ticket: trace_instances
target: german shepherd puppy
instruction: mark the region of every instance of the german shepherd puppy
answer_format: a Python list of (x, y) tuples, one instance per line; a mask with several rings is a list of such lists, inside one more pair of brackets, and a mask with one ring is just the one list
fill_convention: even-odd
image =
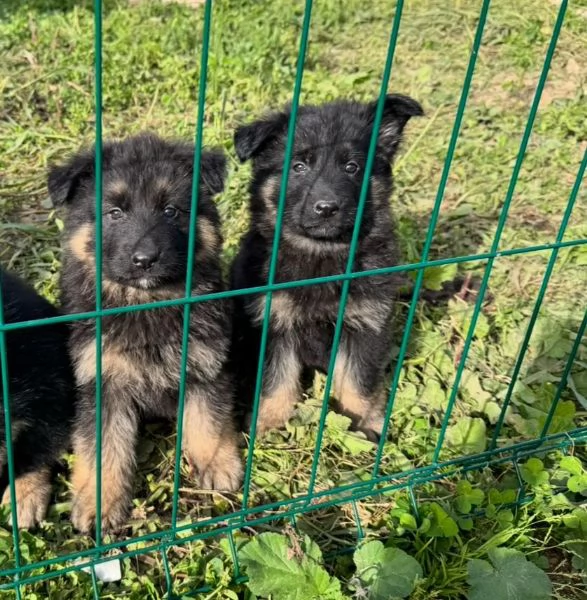
[[(164, 141), (152, 135), (145, 134), (119, 142), (104, 143), (103, 152), (103, 307), (109, 308), (183, 297), (185, 292), (194, 146)], [(102, 375), (102, 520), (104, 529), (117, 529), (124, 523), (131, 498), (138, 426), (142, 417), (175, 419), (178, 406), (183, 319), (182, 305), (147, 311), (131, 312), (103, 318)], [(218, 301), (192, 304), (190, 315), (188, 356), (182, 450), (199, 475), (201, 486), (211, 489), (236, 490), (241, 483), (242, 467), (233, 412), (233, 384), (225, 365), (229, 349), (231, 319), (230, 303)], [(85, 151), (72, 158), (67, 164), (50, 169), (48, 187), (55, 204), (67, 204), (62, 281), (63, 305), (69, 313), (93, 310), (95, 303), (95, 194), (94, 151)], [(76, 458), (73, 474), (73, 524), (84, 533), (92, 527), (95, 516), (95, 376), (96, 360), (95, 321), (86, 320), (73, 323), (70, 349), (80, 394), (80, 406), (74, 428), (73, 441)], [(217, 152), (202, 153), (192, 296), (224, 290), (219, 257), (222, 244), (218, 214), (212, 198), (224, 188), (225, 156)]]
[[(275, 283), (340, 274), (345, 271), (377, 104), (339, 101), (321, 106), (302, 106), (298, 113), (293, 156), (290, 168)], [(260, 432), (285, 425), (301, 395), (301, 377), (309, 369), (327, 371), (341, 292), (342, 282), (291, 288), (273, 294), (262, 393), (257, 426)], [(383, 378), (390, 359), (392, 306), (398, 285), (391, 276), (356, 278), (351, 284), (334, 374), (333, 392), (342, 411), (353, 419), (354, 425), (374, 440), (382, 431), (384, 410)], [(251, 225), (232, 268), (231, 286), (235, 289), (266, 285), (275, 226), (289, 116), (288, 109), (239, 128), (235, 134), (236, 153), (241, 161), (253, 160), (253, 176), (250, 188)], [(411, 117), (424, 114), (421, 107), (414, 99), (399, 95), (387, 95), (354, 264), (354, 272), (396, 265), (399, 259), (390, 206), (392, 183), (391, 165), (406, 124)], [(251, 398), (265, 304), (265, 294), (238, 297), (235, 302), (234, 359), (240, 381), (244, 382), (243, 396)]]
[[(45, 516), (51, 493), (51, 470), (68, 447), (75, 406), (75, 381), (67, 350), (68, 329), (66, 324), (52, 324), (6, 332), (8, 368), (8, 391), (11, 420), (18, 525), (23, 528), (31, 528), (40, 522)], [(15, 276), (0, 269), (4, 306), (4, 320), (9, 323), (54, 317), (58, 315), (57, 309), (40, 296), (30, 287)], [(7, 469), (6, 438), (3, 389), (0, 385), (0, 473), (3, 487), (7, 485)], [(11, 504), (10, 491), (7, 486), (2, 500), (3, 504)]]

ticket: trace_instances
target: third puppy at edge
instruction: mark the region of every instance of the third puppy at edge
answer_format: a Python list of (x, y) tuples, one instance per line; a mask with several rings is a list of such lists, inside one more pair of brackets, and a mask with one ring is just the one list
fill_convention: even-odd
[[(102, 208), (103, 236), (103, 308), (109, 308), (185, 297), (194, 148), (190, 145), (165, 141), (145, 134), (119, 142), (103, 144), (103, 197)], [(102, 317), (102, 522), (104, 529), (116, 529), (123, 525), (131, 502), (137, 437), (142, 417), (177, 419), (184, 307), (178, 305), (146, 311), (124, 313)], [(230, 339), (229, 304), (222, 301), (194, 303), (190, 312), (183, 436), (183, 449), (189, 463), (197, 469), (202, 488), (233, 490), (240, 485), (242, 467), (233, 418), (233, 393), (231, 377), (225, 367)], [(51, 168), (48, 189), (55, 203), (67, 205), (62, 282), (64, 307), (70, 313), (92, 311), (95, 305), (95, 191), (94, 150), (79, 153), (64, 165)], [(96, 442), (95, 437), (96, 325), (93, 319), (72, 323), (70, 349), (79, 391), (79, 408), (74, 427), (73, 525), (86, 532), (94, 525), (96, 505)], [(203, 152), (199, 186), (197, 231), (192, 296), (224, 290), (219, 261), (221, 242), (218, 214), (212, 198), (224, 188), (225, 158), (220, 152)]]
[[(283, 218), (275, 283), (340, 274), (345, 271), (377, 103), (338, 101), (320, 106), (303, 106), (299, 108)], [(332, 283), (290, 288), (273, 293), (261, 399), (257, 424), (259, 432), (284, 425), (302, 395), (301, 376), (311, 369), (327, 370), (343, 282)], [(392, 308), (398, 285), (391, 276), (356, 278), (351, 283), (340, 345), (334, 370), (333, 393), (341, 410), (371, 439), (379, 437), (383, 425), (384, 401), (383, 378), (390, 361)], [(231, 287), (235, 289), (266, 285), (267, 281), (285, 152), (289, 114), (287, 109), (237, 129), (235, 136), (236, 153), (241, 161), (253, 160), (253, 176), (250, 188), (251, 227), (243, 240), (231, 273)], [(392, 186), (392, 162), (400, 143), (403, 130), (410, 117), (424, 114), (421, 107), (413, 98), (391, 94), (386, 97), (353, 271), (363, 271), (396, 265), (399, 258), (390, 205)], [(233, 360), (242, 388), (239, 397), (250, 399), (253, 395), (265, 301), (265, 294), (236, 297), (233, 336)]]

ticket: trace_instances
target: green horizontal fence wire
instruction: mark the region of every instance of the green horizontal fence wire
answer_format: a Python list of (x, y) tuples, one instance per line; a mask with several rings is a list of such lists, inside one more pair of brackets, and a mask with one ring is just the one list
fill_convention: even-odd
[[(0, 576), (12, 579), (0, 585), (0, 590), (13, 590), (20, 600), (22, 586), (50, 579), (89, 567), (94, 598), (100, 597), (95, 566), (112, 559), (109, 553), (116, 550), (118, 560), (160, 552), (168, 597), (174, 597), (174, 581), (167, 551), (174, 546), (227, 534), (235, 581), (244, 581), (233, 534), (245, 524), (253, 527), (279, 519), (290, 520), (295, 526), (297, 517), (308, 512), (350, 503), (357, 530), (357, 542), (364, 537), (357, 502), (377, 494), (407, 489), (413, 509), (418, 514), (417, 486), (461, 473), (511, 462), (518, 476), (519, 494), (516, 505), (528, 501), (520, 474), (519, 461), (540, 451), (567, 447), (587, 441), (587, 427), (549, 434), (587, 326), (587, 312), (583, 316), (539, 438), (498, 448), (498, 439), (560, 249), (585, 246), (587, 239), (563, 241), (587, 165), (587, 151), (583, 157), (554, 243), (500, 250), (500, 243), (548, 73), (567, 8), (568, 0), (561, 3), (490, 250), (484, 253), (428, 260), (459, 136), (491, 1), (483, 0), (449, 144), (421, 256), (420, 262), (362, 271), (353, 269), (381, 118), (402, 16), (403, 0), (397, 0), (353, 233), (344, 273), (325, 277), (276, 283), (279, 246), (298, 110), (311, 24), (312, 0), (305, 2), (274, 237), (267, 284), (253, 288), (192, 296), (193, 272), (208, 60), (213, 0), (205, 1), (200, 66), (198, 113), (196, 123), (188, 259), (185, 294), (183, 298), (104, 310), (102, 300), (102, 0), (94, 0), (94, 39), (96, 171), (96, 299), (94, 311), (16, 323), (5, 323), (0, 280), (0, 355), (7, 458), (12, 510), (14, 566), (0, 571)], [(16, 492), (9, 394), (9, 361), (6, 338), (11, 331), (60, 322), (72, 322), (92, 318), (96, 324), (96, 547), (23, 565), (15, 501)], [(101, 389), (102, 319), (107, 316), (182, 305), (183, 309), (183, 331), (171, 524), (169, 529), (104, 544), (101, 529)], [(179, 490), (190, 310), (194, 303), (232, 298), (251, 294), (265, 294), (265, 306), (248, 454), (246, 460), (242, 507), (232, 513), (206, 518), (194, 523), (178, 523)], [(273, 293), (282, 290), (342, 281), (340, 300), (307, 491), (295, 497), (250, 507), (257, 414), (262, 393), (263, 367), (267, 345)], [(352, 280), (409, 271), (416, 272), (415, 284), (387, 402), (384, 428), (370, 478), (324, 490), (315, 490), (333, 373), (343, 325), (346, 304)], [(379, 473), (386, 439), (426, 268), (443, 265), (486, 262), (484, 274), (431, 464), (395, 473)], [(547, 265), (488, 450), (477, 454), (440, 461), (445, 436), (495, 260), (539, 252), (550, 252)]]
[[(288, 131), (278, 203), (275, 228), (268, 277), (268, 286), (274, 285), (277, 268), (278, 251), (283, 219), (289, 174), (289, 166), (292, 158), (296, 121), (303, 76), (305, 59), (308, 43), (313, 2), (310, 0), (306, 0), (297, 64), (295, 84), (288, 127)], [(243, 509), (247, 507), (249, 498), (256, 434), (258, 410), (262, 391), (262, 384), (264, 365), (269, 329), (269, 323), (272, 299), (272, 290), (269, 290), (266, 295), (257, 374), (251, 420), (249, 451), (245, 467), (243, 499), (242, 503)]]
[[(497, 252), (506, 222), (510, 206), (523, 162), (539, 105), (559, 36), (569, 0), (563, 0), (561, 3), (548, 48), (539, 81), (537, 85), (530, 111), (504, 202), (501, 211), (491, 248), (491, 252)], [(446, 432), (459, 389), (460, 382), (473, 338), (478, 318), (481, 312), (485, 296), (495, 259), (491, 257), (487, 263), (463, 347), (461, 356), (455, 377), (433, 458), (434, 463), (438, 462), (445, 438)]]
[(196, 242), (196, 229), (202, 144), (209, 46), (211, 23), (212, 0), (206, 0), (205, 8), (199, 87), (198, 105), (192, 186), (192, 194), (190, 214), (187, 269), (184, 305), (181, 364), (177, 421), (177, 430), (172, 512), (172, 531), (175, 538), (177, 523), (177, 514), (179, 495), (181, 456), (183, 429), (183, 412), (185, 403), (190, 317), (191, 305), (187, 301), (192, 294), (193, 273)]
[[(182, 298), (107, 309), (102, 309), (101, 316), (108, 316), (172, 306), (178, 306), (187, 303), (196, 303), (289, 289), (367, 277), (371, 277), (418, 270), (445, 265), (482, 261), (498, 258), (505, 258), (519, 255), (549, 251), (555, 248), (569, 248), (587, 245), (587, 238), (555, 243), (549, 243), (517, 248), (447, 258), (354, 272), (328, 276), (321, 278), (312, 278), (242, 289), (238, 289), (192, 296), (188, 299)], [(79, 312), (55, 317), (4, 324), (0, 329), (7, 332), (14, 330), (47, 325), (55, 323), (71, 322), (93, 318), (99, 314), (94, 311)]]
[[(378, 488), (378, 493), (382, 493), (409, 488), (411, 484), (418, 485), (450, 477), (460, 472), (467, 472), (505, 463), (511, 461), (513, 456), (520, 459), (533, 455), (537, 452), (559, 448), (563, 449), (587, 441), (587, 426), (571, 432), (547, 436), (542, 440), (534, 440), (520, 443), (505, 450), (496, 449), (470, 457), (446, 461), (434, 467), (425, 467), (380, 477), (376, 483), (386, 484)], [(24, 566), (19, 569), (7, 569), (2, 572), (4, 577), (49, 566), (85, 557), (97, 557), (91, 561), (73, 564), (62, 569), (21, 579), (21, 584), (26, 585), (58, 576), (93, 565), (109, 561), (111, 557), (99, 555), (114, 549), (155, 540), (166, 539), (162, 543), (122, 552), (116, 555), (120, 559), (129, 558), (175, 545), (180, 542), (169, 540), (169, 531), (163, 531), (113, 543), (105, 544), (101, 547), (82, 551)], [(373, 482), (358, 482), (339, 487), (333, 490), (323, 490), (314, 494), (316, 501), (311, 507), (295, 507), (290, 510), (279, 513), (278, 518), (286, 518), (306, 512), (340, 505), (353, 499), (360, 500), (373, 495)], [(238, 529), (239, 525), (230, 524), (226, 526), (226, 515), (196, 523), (178, 527), (177, 532), (181, 533), (216, 524), (221, 524), (216, 529), (180, 538), (182, 545), (195, 541), (208, 539)], [(261, 513), (279, 506), (287, 507), (298, 503), (297, 498), (232, 513), (231, 517), (239, 517)], [(251, 527), (274, 521), (277, 516), (269, 515), (248, 520), (247, 525)], [(331, 500), (317, 501), (349, 491), (349, 496), (338, 497)], [(0, 584), (0, 590), (10, 589), (14, 587), (14, 583)]]

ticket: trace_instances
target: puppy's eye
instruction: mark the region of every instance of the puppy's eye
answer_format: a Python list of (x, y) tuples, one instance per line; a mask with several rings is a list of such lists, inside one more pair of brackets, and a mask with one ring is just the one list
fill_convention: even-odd
[(107, 213), (112, 220), (117, 220), (123, 217), (123, 211), (119, 208), (113, 208)]
[(294, 162), (292, 166), (293, 171), (297, 173), (302, 173), (306, 171), (308, 166), (304, 163), (299, 161), (298, 162)]
[(171, 219), (176, 217), (178, 213), (178, 209), (174, 206), (172, 205), (168, 205), (164, 208), (163, 212), (166, 217)]
[(355, 162), (353, 161), (349, 161), (345, 166), (344, 168), (345, 172), (349, 174), (353, 174), (357, 173), (359, 169), (359, 165)]

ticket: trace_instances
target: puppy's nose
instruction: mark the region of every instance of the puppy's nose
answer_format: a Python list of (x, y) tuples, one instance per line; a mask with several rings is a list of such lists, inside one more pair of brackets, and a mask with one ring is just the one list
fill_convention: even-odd
[(335, 214), (339, 211), (339, 204), (335, 201), (326, 201), (322, 200), (317, 202), (314, 206), (314, 211), (320, 216), (324, 218), (328, 218)]
[(132, 261), (135, 266), (140, 267), (145, 270), (147, 270), (152, 267), (154, 263), (156, 263), (159, 257), (159, 253), (156, 251), (136, 251), (132, 256)]

